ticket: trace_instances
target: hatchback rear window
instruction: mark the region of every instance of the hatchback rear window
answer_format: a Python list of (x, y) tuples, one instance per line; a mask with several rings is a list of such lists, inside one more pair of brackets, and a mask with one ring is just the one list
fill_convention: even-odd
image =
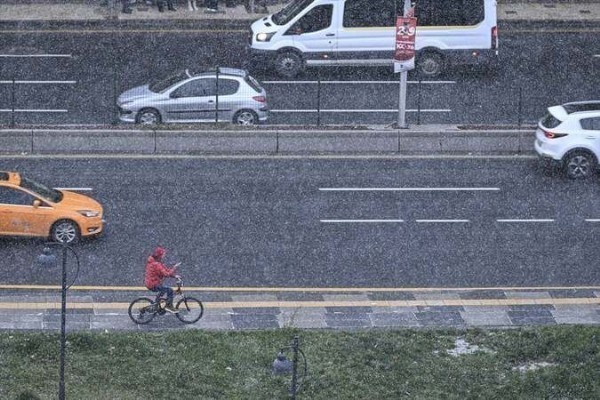
[(542, 118), (541, 122), (542, 126), (543, 126), (547, 128), (555, 128), (559, 125), (560, 125), (562, 121), (558, 119), (551, 114), (547, 114), (546, 116)]
[(248, 75), (245, 78), (246, 83), (254, 89), (257, 93), (261, 93), (262, 89), (262, 88), (259, 82), (254, 78)]

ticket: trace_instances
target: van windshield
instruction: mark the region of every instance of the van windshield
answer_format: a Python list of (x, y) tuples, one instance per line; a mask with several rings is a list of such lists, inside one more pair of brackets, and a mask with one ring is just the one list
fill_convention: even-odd
[(289, 22), (308, 6), (315, 1), (313, 0), (293, 0), (281, 10), (272, 16), (272, 20), (275, 24), (280, 25), (285, 25)]

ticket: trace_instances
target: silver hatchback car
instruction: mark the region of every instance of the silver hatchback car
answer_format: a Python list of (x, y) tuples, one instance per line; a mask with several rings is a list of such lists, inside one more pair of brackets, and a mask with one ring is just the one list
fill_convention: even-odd
[(144, 124), (214, 122), (231, 122), (242, 125), (255, 125), (268, 119), (268, 107), (266, 91), (262, 88), (259, 82), (242, 69), (221, 68), (196, 72), (188, 70), (182, 71), (170, 77), (125, 91), (118, 97), (119, 119), (124, 122)]

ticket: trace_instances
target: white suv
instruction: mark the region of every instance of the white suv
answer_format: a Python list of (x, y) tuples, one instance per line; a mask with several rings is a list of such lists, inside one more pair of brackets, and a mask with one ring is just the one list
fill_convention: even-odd
[(548, 108), (548, 114), (539, 121), (536, 133), (535, 150), (542, 159), (551, 160), (560, 164), (564, 169), (568, 177), (572, 179), (584, 179), (590, 177), (595, 171), (600, 159), (600, 100), (595, 101), (588, 101), (574, 102)]

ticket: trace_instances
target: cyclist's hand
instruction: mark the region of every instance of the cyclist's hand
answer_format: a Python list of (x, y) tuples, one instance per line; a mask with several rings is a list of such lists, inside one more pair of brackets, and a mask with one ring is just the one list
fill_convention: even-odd
[(177, 279), (181, 279), (181, 275), (175, 275), (176, 280)]

